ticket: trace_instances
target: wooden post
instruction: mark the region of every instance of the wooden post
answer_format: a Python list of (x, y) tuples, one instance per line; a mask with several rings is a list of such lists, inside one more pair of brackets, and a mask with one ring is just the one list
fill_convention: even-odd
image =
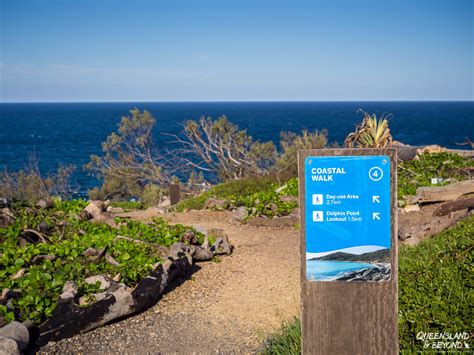
[(177, 184), (171, 184), (169, 189), (170, 197), (170, 204), (173, 205), (177, 204), (180, 200), (180, 186)]
[[(397, 178), (396, 174), (397, 158), (397, 153), (395, 149), (326, 149), (322, 150), (303, 150), (298, 152), (301, 219), (301, 294), (302, 316), (302, 350), (304, 354), (348, 354), (352, 355), (359, 354), (398, 354), (398, 326), (397, 322), (398, 304), (398, 259), (397, 236)], [(390, 160), (390, 259), (391, 267), (390, 280), (376, 282), (318, 281), (308, 280), (306, 266), (306, 235), (307, 225), (306, 214), (317, 206), (307, 205), (305, 178), (305, 162), (307, 157), (319, 157), (356, 156), (387, 156)]]

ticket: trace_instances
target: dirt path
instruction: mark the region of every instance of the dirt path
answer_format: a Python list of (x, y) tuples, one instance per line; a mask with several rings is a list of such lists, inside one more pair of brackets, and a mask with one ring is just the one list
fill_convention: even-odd
[(185, 213), (176, 213), (165, 217), (172, 222), (208, 228), (223, 228), (236, 248), (231, 256), (223, 257), (219, 263), (213, 262), (198, 263), (200, 269), (178, 287), (168, 293), (152, 308), (141, 314), (78, 336), (50, 345), (40, 350), (48, 353), (81, 352), (177, 353), (181, 354), (242, 353), (251, 353), (257, 350), (263, 338), (280, 327), (282, 322), (296, 316), (299, 311), (299, 232), (293, 227), (280, 228), (258, 227), (239, 224), (226, 212), (193, 211)]

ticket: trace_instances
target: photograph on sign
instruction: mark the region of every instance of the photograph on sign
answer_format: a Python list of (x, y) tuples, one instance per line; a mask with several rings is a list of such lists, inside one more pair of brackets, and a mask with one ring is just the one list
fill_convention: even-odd
[(386, 156), (326, 156), (322, 157), (310, 156), (305, 159), (306, 253), (306, 278), (311, 281), (390, 281), (391, 270), (390, 249), (391, 245), (390, 192), (390, 158)]

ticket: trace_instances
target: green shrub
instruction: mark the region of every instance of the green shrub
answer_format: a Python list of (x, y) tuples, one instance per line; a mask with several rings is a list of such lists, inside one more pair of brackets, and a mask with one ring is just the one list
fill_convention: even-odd
[(271, 177), (264, 177), (262, 178), (249, 178), (238, 180), (229, 181), (215, 186), (200, 195), (180, 202), (176, 207), (176, 211), (182, 211), (186, 209), (203, 209), (207, 199), (212, 197), (226, 201), (225, 209), (232, 209), (241, 206), (247, 207), (247, 217), (260, 216), (265, 216), (270, 217), (281, 216), (290, 214), (297, 205), (297, 201), (283, 201), (280, 197), (284, 195), (288, 195), (294, 197), (298, 196), (298, 180), (295, 178), (289, 180), (281, 192), (276, 192), (278, 185)]
[(243, 206), (247, 207), (248, 213), (248, 217), (259, 216), (264, 216), (272, 218), (272, 217), (289, 215), (297, 205), (297, 201), (282, 201), (279, 195), (274, 189), (269, 191), (259, 192), (245, 196), (235, 196), (230, 199), (229, 205), (231, 208), (239, 206)]
[[(130, 115), (121, 119), (116, 132), (112, 132), (102, 144), (102, 156), (92, 155), (89, 163), (83, 167), (102, 182), (102, 186), (89, 191), (90, 199), (120, 199), (134, 197), (140, 197), (146, 186), (151, 185), (165, 186), (169, 183), (170, 177), (166, 171), (163, 157), (158, 154), (158, 150), (153, 139), (153, 131), (156, 121), (154, 117), (147, 111), (141, 111), (136, 108), (130, 111)], [(147, 195), (151, 195), (149, 190)]]
[(244, 179), (230, 180), (214, 186), (209, 190), (200, 194), (200, 195), (180, 201), (175, 207), (177, 211), (182, 211), (186, 209), (194, 209), (196, 210), (203, 209), (206, 200), (212, 197), (219, 199), (230, 200), (236, 196), (243, 196), (250, 195), (255, 193), (268, 191), (277, 187), (277, 185), (274, 179), (270, 177), (253, 177)]
[(293, 132), (280, 132), (280, 140), (281, 152), (278, 157), (276, 166), (281, 176), (286, 179), (298, 176), (298, 169), (297, 154), (298, 150), (311, 149), (320, 149), (328, 147), (328, 130), (322, 129), (324, 130), (311, 132), (307, 130), (303, 130), (300, 135)]
[(67, 198), (71, 198), (77, 191), (77, 187), (71, 186), (71, 177), (75, 169), (75, 166), (66, 166), (60, 165), (55, 173), (44, 176), (41, 174), (38, 166), (38, 159), (33, 156), (29, 158), (29, 165), (24, 169), (14, 172), (6, 170), (0, 172), (0, 196), (10, 200), (35, 202), (41, 199), (54, 197)]
[(166, 193), (165, 189), (162, 188), (157, 185), (153, 184), (149, 184), (144, 187), (144, 188), (140, 193), (139, 195), (139, 199), (142, 203), (143, 205), (148, 207), (153, 206), (155, 206), (159, 204), (161, 199)]
[[(445, 179), (450, 179), (450, 182), (464, 180), (469, 178), (467, 174), (462, 174), (461, 168), (474, 167), (474, 159), (462, 157), (457, 154), (444, 152), (442, 153), (422, 154), (418, 159), (400, 162), (398, 166), (398, 197), (401, 198), (406, 195), (414, 195), (417, 188), (424, 186), (431, 186), (431, 178), (439, 177)], [(446, 181), (444, 184), (450, 183)]]

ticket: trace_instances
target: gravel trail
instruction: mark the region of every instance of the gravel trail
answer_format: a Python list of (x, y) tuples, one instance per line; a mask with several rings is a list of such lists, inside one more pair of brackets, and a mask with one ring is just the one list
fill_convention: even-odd
[(43, 353), (125, 353), (182, 354), (255, 353), (265, 336), (277, 330), (283, 321), (299, 314), (299, 232), (293, 227), (274, 228), (243, 225), (234, 220), (229, 212), (201, 211), (182, 212), (165, 216), (170, 222), (209, 228), (223, 228), (236, 248), (231, 256), (222, 257), (220, 262), (204, 262), (197, 264), (196, 271), (185, 280), (180, 280), (178, 285), (163, 296), (157, 305), (142, 313), (72, 338), (63, 340), (39, 349)]

